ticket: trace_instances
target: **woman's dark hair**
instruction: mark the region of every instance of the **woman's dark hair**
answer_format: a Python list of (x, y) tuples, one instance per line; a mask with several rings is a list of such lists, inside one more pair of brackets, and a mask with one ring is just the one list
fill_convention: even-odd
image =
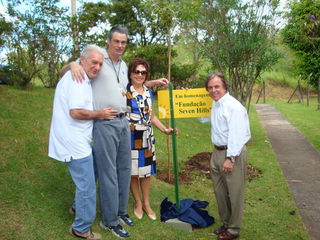
[(216, 77), (219, 77), (221, 79), (223, 86), (226, 91), (228, 91), (228, 85), (225, 78), (224, 74), (219, 72), (212, 72), (214, 73), (209, 73), (205, 81), (205, 87), (208, 92), (208, 85), (210, 80)]
[(143, 59), (139, 58), (136, 58), (132, 60), (129, 65), (128, 70), (128, 77), (130, 84), (131, 82), (131, 81), (130, 77), (131, 73), (135, 71), (138, 65), (143, 65), (145, 67), (147, 74), (146, 72), (146, 76), (145, 81), (148, 80), (149, 71), (150, 67), (149, 63)]

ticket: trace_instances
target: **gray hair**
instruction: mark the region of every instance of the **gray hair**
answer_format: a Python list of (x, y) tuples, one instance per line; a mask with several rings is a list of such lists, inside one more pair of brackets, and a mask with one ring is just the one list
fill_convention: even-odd
[(90, 52), (93, 51), (100, 53), (103, 57), (105, 54), (105, 50), (104, 50), (100, 47), (96, 45), (88, 45), (86, 46), (85, 46), (81, 54), (81, 56), (82, 56), (86, 59), (87, 59)]
[(128, 31), (127, 27), (126, 27), (123, 25), (115, 25), (115, 26), (111, 28), (108, 34), (108, 39), (111, 40), (114, 32), (117, 32), (122, 34), (126, 34), (127, 40), (128, 38)]

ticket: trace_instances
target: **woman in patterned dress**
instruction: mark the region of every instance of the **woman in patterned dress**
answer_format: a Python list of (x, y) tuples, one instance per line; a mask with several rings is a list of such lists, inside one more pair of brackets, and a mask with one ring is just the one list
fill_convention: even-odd
[[(153, 96), (151, 90), (145, 87), (144, 83), (147, 79), (149, 70), (149, 64), (145, 60), (137, 58), (132, 61), (129, 66), (128, 71), (129, 84), (128, 84), (126, 93), (127, 99), (128, 113), (127, 117), (130, 123), (131, 141), (132, 164), (130, 189), (135, 201), (134, 212), (135, 216), (139, 219), (141, 219), (143, 215), (143, 211), (145, 211), (149, 218), (156, 221), (156, 215), (151, 208), (149, 200), (150, 186), (150, 177), (157, 172), (156, 165), (155, 147), (154, 145), (155, 141), (152, 126), (153, 125), (158, 129), (165, 134), (171, 134), (174, 130), (171, 128), (166, 128), (155, 115), (153, 109)], [(140, 196), (140, 187), (142, 194), (142, 202)]]

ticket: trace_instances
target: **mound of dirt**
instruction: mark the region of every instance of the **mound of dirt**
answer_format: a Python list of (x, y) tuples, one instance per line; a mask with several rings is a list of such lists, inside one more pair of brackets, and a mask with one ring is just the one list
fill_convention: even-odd
[[(210, 173), (210, 164), (211, 152), (202, 152), (193, 156), (187, 161), (185, 162), (186, 166), (186, 168), (184, 172), (179, 173), (178, 177), (179, 179), (179, 184), (188, 184), (192, 181), (191, 180), (192, 171), (197, 170), (201, 172), (203, 174), (209, 179), (211, 178)], [(260, 169), (256, 168), (251, 164), (247, 164), (247, 177), (248, 181), (252, 181), (255, 178), (261, 176), (262, 172)], [(170, 173), (170, 177), (169, 178), (168, 173), (162, 172), (155, 174), (157, 178), (170, 184), (174, 184), (174, 176), (173, 169)]]

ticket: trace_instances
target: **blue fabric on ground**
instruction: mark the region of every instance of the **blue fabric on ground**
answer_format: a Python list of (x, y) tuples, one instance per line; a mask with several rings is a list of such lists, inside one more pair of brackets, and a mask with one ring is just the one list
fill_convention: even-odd
[(160, 211), (161, 217), (161, 221), (166, 221), (170, 219), (178, 218), (180, 220), (184, 222), (190, 223), (194, 227), (203, 228), (212, 225), (214, 222), (214, 218), (209, 215), (207, 211), (202, 209), (207, 207), (208, 203), (209, 202), (197, 200), (187, 199), (180, 200), (180, 210), (177, 209), (176, 205), (169, 201), (166, 197), (162, 202)]

